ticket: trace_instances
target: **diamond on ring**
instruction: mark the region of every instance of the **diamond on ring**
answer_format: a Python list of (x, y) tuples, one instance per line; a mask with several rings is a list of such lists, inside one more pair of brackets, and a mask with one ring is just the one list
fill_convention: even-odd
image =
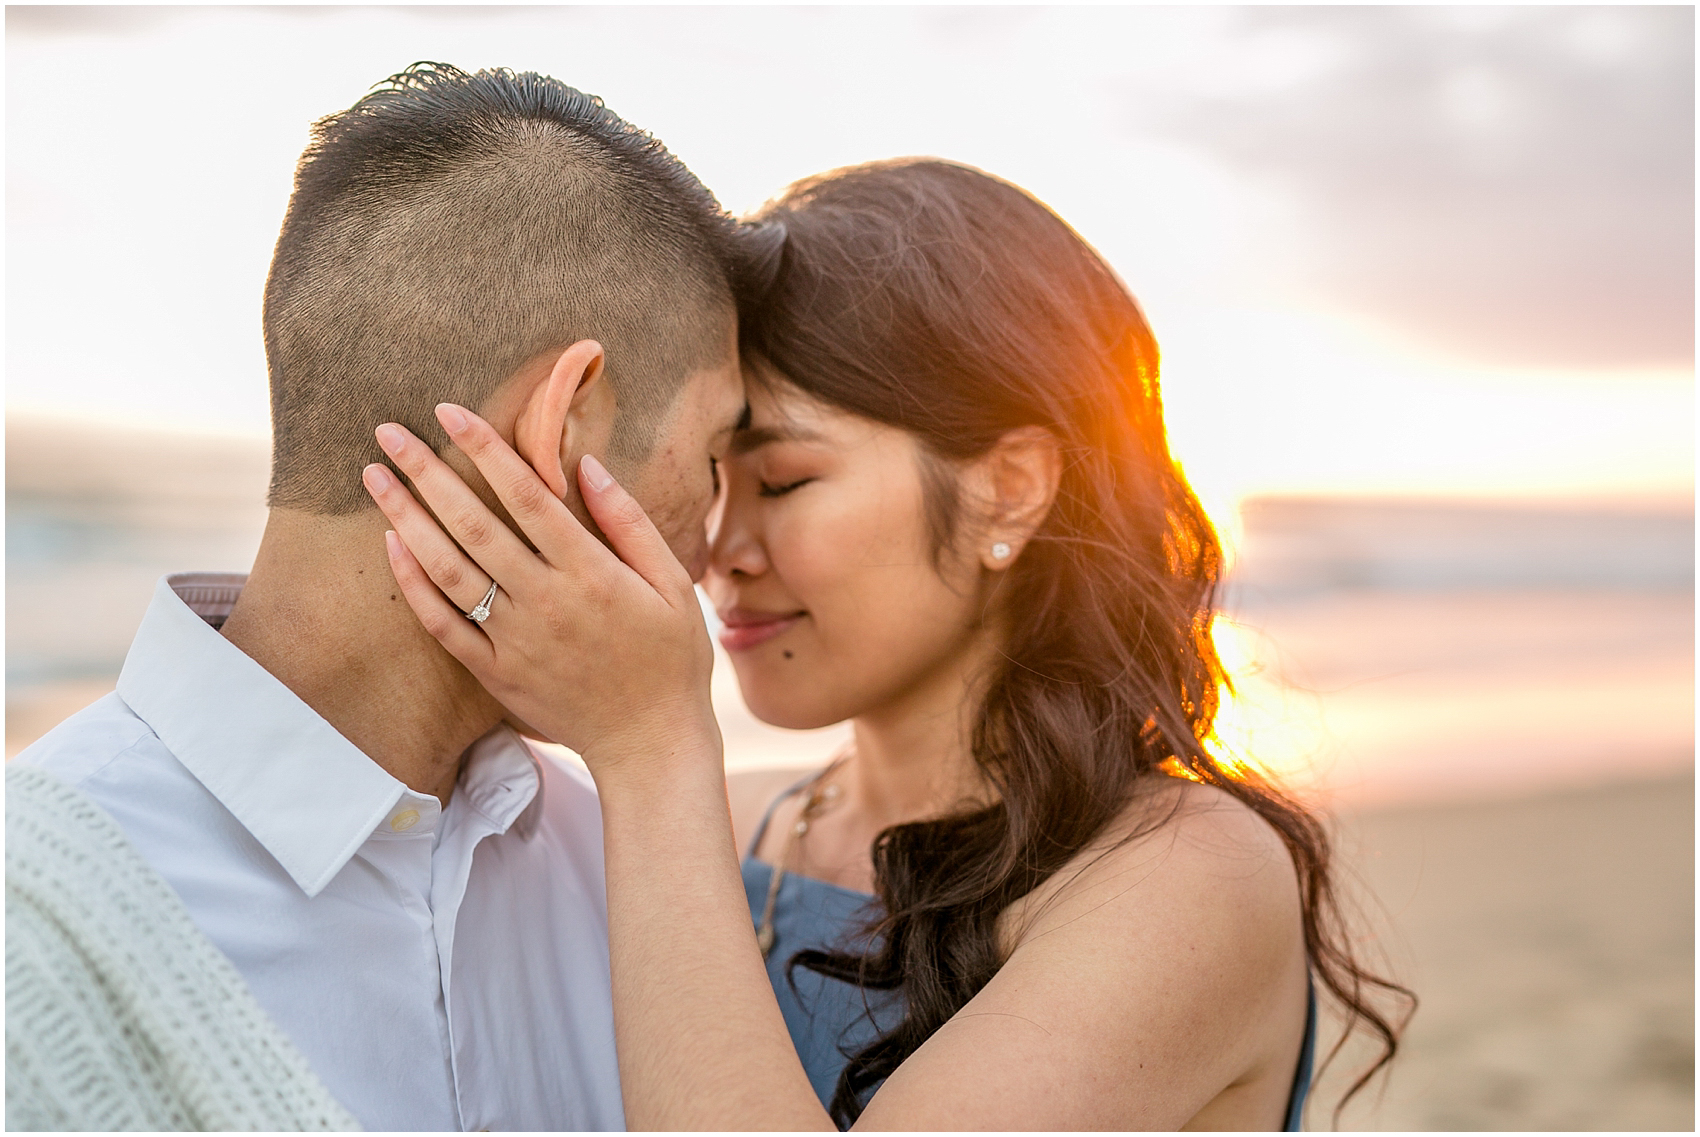
[(493, 580), (488, 591), (481, 602), (466, 614), (467, 618), (480, 626), (491, 614), (491, 604), (498, 592), (498, 586)]

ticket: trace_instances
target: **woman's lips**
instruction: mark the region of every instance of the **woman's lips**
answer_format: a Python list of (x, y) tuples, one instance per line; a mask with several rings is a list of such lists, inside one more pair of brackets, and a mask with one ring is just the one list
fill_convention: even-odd
[(788, 630), (803, 618), (804, 612), (784, 614), (752, 613), (735, 611), (722, 617), (723, 627), (719, 635), (720, 642), (729, 653), (748, 650), (772, 639)]

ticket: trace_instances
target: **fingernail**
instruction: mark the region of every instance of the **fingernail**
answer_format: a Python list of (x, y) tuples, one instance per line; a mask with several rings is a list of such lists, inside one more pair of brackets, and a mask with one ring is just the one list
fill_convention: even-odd
[(465, 413), (456, 405), (448, 403), (441, 403), (436, 408), (436, 414), (440, 422), (448, 433), (455, 435), (465, 430), (468, 424)]
[(376, 428), (375, 435), (380, 446), (387, 454), (394, 456), (405, 444), (405, 435), (397, 425), (392, 423), (385, 423)]
[(394, 480), (387, 467), (380, 463), (372, 463), (363, 469), (363, 479), (368, 488), (375, 493), (386, 491), (394, 485)]
[(399, 557), (401, 548), (401, 543), (397, 534), (393, 531), (385, 531), (385, 541), (387, 552), (391, 559), (395, 559)]
[(599, 492), (607, 489), (613, 482), (613, 478), (599, 461), (593, 455), (587, 454), (581, 458), (581, 468), (591, 487)]

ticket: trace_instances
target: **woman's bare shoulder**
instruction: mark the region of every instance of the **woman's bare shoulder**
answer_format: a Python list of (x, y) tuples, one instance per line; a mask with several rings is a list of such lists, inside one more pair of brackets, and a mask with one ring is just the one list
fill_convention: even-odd
[[(1255, 1127), (1277, 1117), (1289, 1093), (1305, 1020), (1306, 978), (1302, 915), (1294, 866), (1278, 833), (1231, 793), (1188, 783), (1155, 781), (1086, 849), (1006, 915), (1003, 965), (975, 998), (894, 1075), (880, 1094), (922, 1116), (939, 1095), (924, 1078), (939, 1079), (967, 1064), (985, 1072), (977, 1085), (988, 1095), (1018, 1096), (1033, 1117), (1062, 1115), (1065, 1128), (1175, 1128), (1214, 1106), (1210, 1119), (1232, 1129)], [(1059, 1084), (1091, 1088), (1063, 1101), (1044, 1097)]]
[(1301, 936), (1299, 884), (1291, 856), (1279, 833), (1250, 806), (1219, 788), (1166, 777), (1153, 783), (1085, 850), (1009, 914), (1008, 930), (1014, 940), (1024, 940), (1095, 910), (1107, 916), (1119, 910), (1136, 920), (1169, 919), (1195, 926), (1220, 919), (1240, 933), (1283, 941)]
[(1293, 866), (1287, 846), (1273, 825), (1243, 800), (1218, 787), (1167, 776), (1153, 786), (1148, 800), (1135, 802), (1123, 812), (1106, 836), (1118, 840), (1130, 836), (1129, 846), (1147, 843), (1160, 847), (1166, 841), (1186, 847), (1189, 863), (1196, 869), (1242, 874), (1270, 871), (1279, 876), (1293, 876)]
[(737, 851), (741, 856), (749, 852), (748, 846), (762, 817), (775, 798), (816, 770), (819, 766), (797, 765), (728, 772), (727, 789)]

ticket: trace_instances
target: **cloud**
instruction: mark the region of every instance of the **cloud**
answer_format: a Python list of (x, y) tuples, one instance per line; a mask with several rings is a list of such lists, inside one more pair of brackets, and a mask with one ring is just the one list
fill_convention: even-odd
[(44, 5), (8, 5), (4, 16), (7, 37), (48, 37), (72, 35), (124, 36), (150, 30), (174, 21), (180, 14), (171, 9), (152, 6)]
[(1155, 98), (1143, 87), (1135, 131), (1153, 131), (1208, 151), (1241, 173), (1289, 195), (1299, 228), (1269, 240), (1298, 264), (1286, 287), (1377, 322), (1426, 345), (1479, 363), (1585, 369), (1692, 366), (1694, 300), (1693, 12), (1689, 7), (1449, 9), (1360, 7), (1242, 10), (1223, 32), (1253, 57), (1303, 48), (1314, 64), (1299, 76), (1230, 93), (1190, 91)]

